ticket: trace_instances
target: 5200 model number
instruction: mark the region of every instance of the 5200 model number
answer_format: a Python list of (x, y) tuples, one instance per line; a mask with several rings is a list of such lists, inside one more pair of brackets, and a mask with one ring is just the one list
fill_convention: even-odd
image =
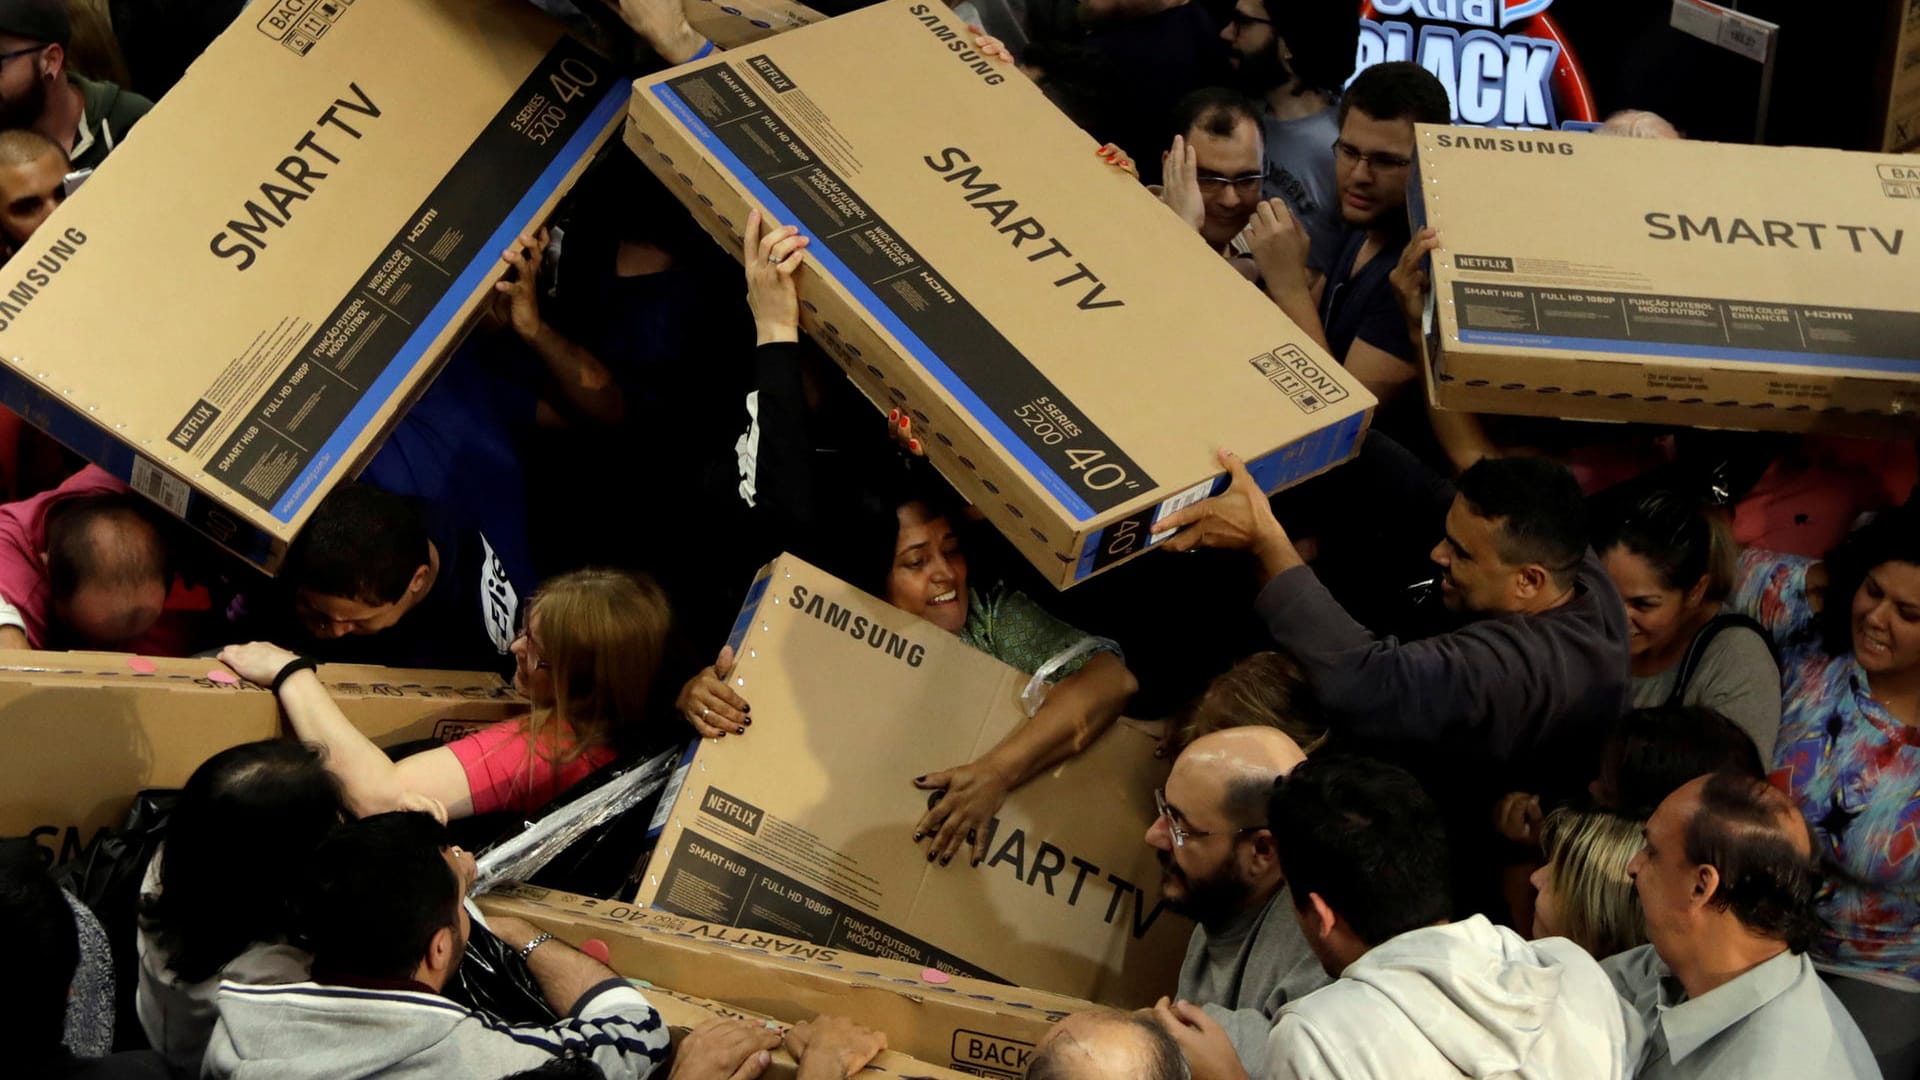
[(1134, 490), (1141, 485), (1130, 476), (1125, 465), (1106, 460), (1106, 450), (1078, 448), (1065, 443), (1082, 435), (1081, 429), (1046, 395), (1015, 408), (1014, 415), (1028, 430), (1031, 438), (1048, 447), (1060, 447), (1079, 483), (1090, 490), (1103, 492), (1119, 487)]
[(536, 95), (516, 117), (512, 125), (513, 130), (523, 132), (534, 143), (545, 146), (558, 131), (569, 115), (564, 106), (579, 98), (599, 81), (599, 74), (590, 66), (577, 58), (567, 57), (558, 64), (559, 70), (548, 77), (557, 103), (543, 94)]

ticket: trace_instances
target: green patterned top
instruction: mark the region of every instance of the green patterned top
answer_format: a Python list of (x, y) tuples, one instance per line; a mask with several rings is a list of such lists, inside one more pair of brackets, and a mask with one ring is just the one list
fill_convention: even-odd
[[(985, 593), (969, 588), (967, 621), (959, 636), (967, 644), (1032, 676), (1049, 660), (1070, 649), (1089, 635), (1058, 619), (1020, 591), (997, 584)], [(1074, 674), (1099, 652), (1121, 652), (1113, 643), (1100, 638), (1097, 646), (1063, 665), (1049, 677), (1056, 683)]]

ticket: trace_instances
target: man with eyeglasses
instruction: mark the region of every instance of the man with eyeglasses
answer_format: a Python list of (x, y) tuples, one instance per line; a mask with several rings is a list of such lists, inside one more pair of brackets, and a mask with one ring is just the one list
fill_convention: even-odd
[(1416, 430), (1426, 422), (1423, 408), (1396, 415), (1389, 403), (1404, 389), (1415, 384), (1420, 352), (1410, 336), (1389, 278), (1409, 237), (1405, 198), (1414, 150), (1414, 124), (1451, 122), (1451, 104), (1442, 84), (1417, 63), (1397, 62), (1368, 67), (1350, 86), (1339, 105), (1339, 136), (1332, 145), (1340, 211), (1347, 233), (1323, 280), (1316, 285), (1308, 268), (1309, 237), (1289, 215), (1262, 210), (1250, 222), (1249, 240), (1268, 293), (1293, 321), (1320, 343), (1384, 403), (1379, 424), (1392, 434), (1401, 434), (1402, 422)]
[(129, 129), (153, 107), (149, 100), (112, 84), (85, 79), (67, 70), (67, 48), (72, 30), (63, 0), (0, 0), (0, 129), (31, 128), (42, 133), (70, 155), (74, 170), (95, 169), (124, 137)]
[(1478, 914), (1452, 922), (1446, 895), (1450, 844), (1431, 801), (1407, 771), (1369, 759), (1337, 753), (1315, 756), (1275, 787), (1268, 812), (1292, 898), (1292, 918), (1333, 981), (1323, 989), (1286, 1004), (1276, 1017), (1257, 1068), (1246, 1068), (1212, 1018), (1184, 1004), (1158, 1009), (1191, 1065), (1192, 1080), (1323, 1080), (1388, 1080), (1463, 1076), (1615, 1080), (1630, 1074), (1626, 1009), (1599, 963), (1581, 947), (1561, 937), (1530, 942)]
[(1260, 204), (1265, 180), (1263, 135), (1257, 105), (1235, 90), (1208, 87), (1185, 96), (1174, 108), (1176, 137), (1165, 159), (1162, 201), (1229, 261), (1239, 259), (1242, 272), (1252, 277), (1253, 267), (1233, 245)]
[(1360, 22), (1341, 4), (1285, 3), (1268, 4), (1265, 0), (1238, 0), (1221, 35), (1228, 47), (1236, 85), (1263, 106), (1262, 122), (1266, 179), (1263, 195), (1282, 199), (1306, 227), (1311, 240), (1309, 262), (1317, 271), (1324, 272), (1340, 247), (1344, 235), (1331, 146), (1340, 133), (1337, 106), (1341, 89), (1352, 76)]
[(1162, 864), (1162, 894), (1170, 907), (1196, 921), (1175, 997), (1199, 1008), (1224, 1029), (1248, 1072), (1259, 1073), (1273, 1019), (1281, 1008), (1329, 982), (1301, 932), (1276, 855), (1276, 839), (1267, 826), (1267, 805), (1276, 781), (1305, 760), (1305, 755), (1288, 735), (1267, 726), (1224, 729), (1198, 738), (1176, 759), (1163, 790), (1154, 792), (1159, 815), (1145, 836)]

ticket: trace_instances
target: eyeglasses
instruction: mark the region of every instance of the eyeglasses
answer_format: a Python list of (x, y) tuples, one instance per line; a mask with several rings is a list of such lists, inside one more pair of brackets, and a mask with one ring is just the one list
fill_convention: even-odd
[(46, 44), (42, 44), (0, 53), (0, 65), (12, 59), (22, 56), (40, 52), (47, 48)]
[(1264, 171), (1232, 177), (1201, 171), (1196, 174), (1196, 182), (1203, 188), (1230, 186), (1243, 193), (1257, 192), (1267, 179), (1268, 174)]
[(1167, 820), (1175, 848), (1183, 848), (1188, 840), (1205, 838), (1217, 835), (1239, 836), (1248, 833), (1259, 831), (1267, 826), (1251, 826), (1239, 828), (1228, 833), (1218, 833), (1207, 831), (1195, 830), (1183, 825), (1165, 799), (1164, 789), (1155, 789), (1154, 796), (1158, 816)]
[(1376, 172), (1392, 172), (1409, 168), (1412, 159), (1398, 154), (1364, 153), (1344, 140), (1336, 140), (1331, 146), (1343, 167), (1350, 168), (1357, 163), (1363, 162)]
[(1230, 24), (1237, 28), (1244, 28), (1255, 25), (1272, 25), (1272, 19), (1246, 14), (1236, 10), (1229, 17)]

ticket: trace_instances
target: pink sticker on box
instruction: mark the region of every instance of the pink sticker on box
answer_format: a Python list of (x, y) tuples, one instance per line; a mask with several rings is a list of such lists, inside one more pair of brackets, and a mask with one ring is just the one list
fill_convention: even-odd
[(156, 672), (157, 666), (152, 660), (144, 657), (135, 656), (128, 659), (128, 667), (136, 673), (145, 674), (152, 674)]
[(225, 669), (214, 669), (209, 671), (207, 677), (209, 681), (222, 685), (237, 685), (240, 680), (234, 673)]
[(950, 976), (944, 972), (929, 968), (924, 968), (920, 974), (922, 980), (930, 984), (941, 985), (950, 983)]

